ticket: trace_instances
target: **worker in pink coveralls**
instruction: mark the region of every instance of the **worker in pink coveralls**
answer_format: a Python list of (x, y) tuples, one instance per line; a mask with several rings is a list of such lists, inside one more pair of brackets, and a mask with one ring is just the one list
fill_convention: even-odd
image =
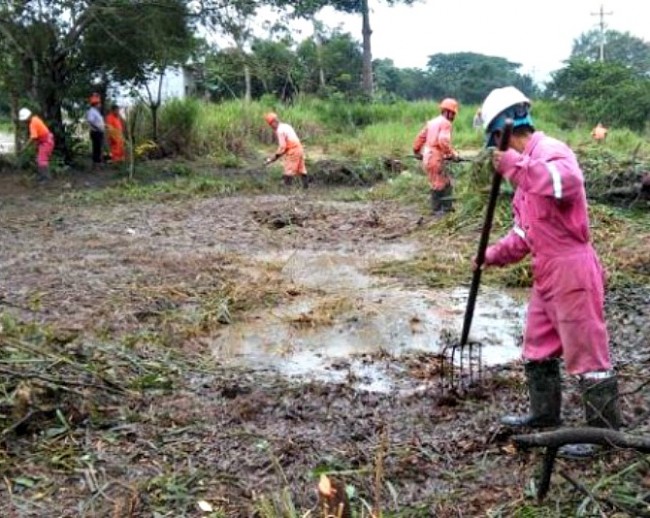
[[(507, 118), (513, 120), (513, 131), (507, 151), (494, 150), (493, 163), (496, 171), (513, 184), (515, 191), (513, 202), (514, 226), (509, 233), (486, 251), (485, 266), (503, 266), (520, 261), (528, 254), (532, 255), (533, 287), (528, 309), (523, 348), (531, 410), (527, 416), (505, 416), (501, 423), (511, 426), (547, 427), (560, 424), (562, 394), (559, 360), (562, 356), (567, 374), (578, 376), (588, 426), (617, 429), (620, 425), (617, 378), (612, 368), (607, 330), (604, 319), (604, 271), (590, 242), (589, 222), (583, 174), (572, 150), (565, 144), (534, 129), (530, 113), (530, 100), (512, 85), (491, 91), (482, 105), (488, 147), (498, 145)], [(588, 445), (567, 445), (562, 453), (566, 456), (590, 455), (594, 450)]]
[(441, 215), (451, 210), (452, 206), (451, 198), (453, 189), (451, 177), (446, 173), (444, 166), (444, 159), (457, 159), (458, 155), (452, 146), (452, 124), (459, 110), (458, 102), (451, 98), (447, 98), (440, 102), (440, 115), (428, 121), (418, 134), (413, 144), (413, 151), (416, 156), (422, 159), (422, 167), (428, 178), (430, 185), (431, 207), (433, 215)]
[(270, 164), (282, 157), (284, 169), (283, 178), (285, 185), (291, 185), (294, 177), (298, 175), (301, 179), (303, 188), (308, 188), (308, 180), (305, 162), (303, 147), (294, 129), (289, 124), (280, 122), (276, 113), (267, 113), (264, 117), (266, 122), (275, 132), (278, 142), (278, 147), (274, 155), (266, 159), (265, 164)]

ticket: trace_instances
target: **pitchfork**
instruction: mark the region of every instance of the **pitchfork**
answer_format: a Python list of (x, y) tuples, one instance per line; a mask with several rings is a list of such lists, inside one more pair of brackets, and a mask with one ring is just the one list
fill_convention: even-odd
[[(454, 361), (456, 352), (459, 348), (459, 384), (462, 379), (463, 361), (463, 354), (465, 347), (469, 345), (468, 349), (469, 376), (471, 385), (473, 378), (473, 365), (472, 360), (473, 346), (478, 345), (478, 376), (480, 381), (482, 373), (481, 344), (468, 341), (471, 326), (484, 262), (495, 210), (499, 194), (502, 176), (495, 170), (493, 173), (491, 189), (475, 262), (476, 262), (466, 308), (461, 337), (460, 344), (453, 344), (451, 353), (450, 380), (451, 387), (454, 387)], [(498, 147), (500, 151), (506, 151), (508, 148), (513, 126), (512, 120), (507, 119)]]

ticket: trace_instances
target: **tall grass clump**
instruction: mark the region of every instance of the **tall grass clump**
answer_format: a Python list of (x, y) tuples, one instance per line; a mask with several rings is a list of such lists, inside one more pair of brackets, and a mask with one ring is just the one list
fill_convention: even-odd
[(254, 143), (262, 137), (261, 131), (263, 127), (263, 109), (256, 103), (247, 103), (240, 101), (229, 101), (218, 104), (204, 104), (200, 112), (198, 127), (198, 141), (202, 154), (214, 156), (227, 154), (244, 155), (250, 154), (254, 148)]
[(198, 100), (189, 98), (184, 100), (174, 99), (164, 104), (160, 114), (160, 144), (162, 148), (175, 155), (181, 155), (190, 158), (194, 155), (197, 150), (197, 142), (199, 115), (201, 108), (201, 104)]

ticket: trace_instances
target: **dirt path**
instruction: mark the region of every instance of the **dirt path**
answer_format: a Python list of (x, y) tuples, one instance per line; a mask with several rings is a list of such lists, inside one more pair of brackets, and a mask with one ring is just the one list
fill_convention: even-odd
[[(312, 192), (305, 196), (266, 195), (97, 206), (71, 204), (54, 195), (3, 198), (0, 261), (2, 300), (6, 314), (73, 333), (77, 340), (90, 344), (117, 343), (126, 348), (182, 352), (187, 362), (173, 374), (179, 380), (172, 390), (155, 390), (106, 413), (98, 426), (91, 417), (65, 439), (71, 458), (54, 462), (64, 445), (33, 430), (4, 445), (2, 474), (11, 481), (0, 505), (3, 516), (74, 516), (200, 516), (197, 500), (206, 500), (226, 516), (289, 516), (287, 497), (303, 511), (314, 507), (317, 474), (332, 472), (356, 492), (355, 507), (364, 508), (359, 497), (405, 516), (482, 516), (521, 500), (536, 467), (533, 456), (515, 453), (508, 444), (508, 432), (495, 424), (501, 410), (524, 405), (519, 368), (506, 364), (518, 355), (516, 344), (523, 317), (520, 295), (484, 289), (474, 331), (485, 344), (484, 363), (490, 366), (484, 385), (461, 398), (440, 393), (440, 351), (446, 329), (460, 329), (466, 290), (433, 290), (403, 286), (392, 279), (372, 275), (371, 268), (385, 261), (425, 253), (427, 223), (417, 209), (393, 202), (343, 203), (329, 200), (326, 193)], [(646, 311), (632, 324), (620, 300), (614, 318), (625, 348), (644, 338), (635, 332), (650, 316)], [(48, 451), (47, 461), (10, 462), (29, 451)], [(632, 381), (639, 365), (647, 365), (649, 355), (639, 354), (624, 373)], [(621, 298), (636, 308), (648, 292), (634, 291)], [(645, 394), (637, 394), (625, 409), (644, 404)], [(566, 418), (578, 420), (576, 404), (571, 407)], [(211, 358), (198, 366), (199, 356)], [(276, 514), (260, 514), (266, 507)]]

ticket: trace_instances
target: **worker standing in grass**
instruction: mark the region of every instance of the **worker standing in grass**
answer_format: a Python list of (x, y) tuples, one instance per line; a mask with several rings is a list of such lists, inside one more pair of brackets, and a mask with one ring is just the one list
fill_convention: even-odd
[(593, 129), (591, 133), (592, 139), (599, 144), (604, 143), (607, 137), (608, 130), (600, 121)]
[(101, 98), (99, 94), (93, 93), (90, 97), (89, 101), (90, 107), (86, 114), (86, 121), (89, 127), (92, 152), (92, 164), (94, 168), (102, 163), (102, 156), (104, 139), (105, 125), (104, 119), (100, 110), (101, 106)]
[(111, 161), (115, 163), (121, 162), (125, 160), (124, 137), (124, 122), (120, 114), (118, 104), (113, 104), (110, 111), (105, 118), (105, 123), (110, 151)]
[[(530, 253), (532, 257), (533, 285), (527, 316), (523, 348), (531, 411), (526, 416), (505, 416), (501, 423), (510, 426), (546, 427), (560, 425), (562, 395), (559, 358), (563, 356), (566, 372), (578, 377), (588, 426), (617, 429), (620, 424), (617, 377), (611, 364), (608, 333), (604, 319), (604, 271), (590, 241), (588, 210), (583, 173), (572, 150), (564, 143), (535, 130), (530, 114), (531, 103), (525, 95), (513, 86), (492, 90), (483, 103), (484, 126), (489, 146), (497, 146), (507, 119), (513, 120), (513, 130), (508, 151), (495, 150), (492, 160), (495, 170), (515, 186), (513, 202), (514, 227), (509, 234), (486, 250), (485, 266), (502, 266), (517, 262)], [(589, 455), (592, 449), (586, 445), (567, 445), (562, 452), (568, 456)]]
[(445, 159), (459, 159), (458, 155), (452, 146), (452, 124), (459, 110), (458, 102), (451, 98), (446, 98), (440, 104), (441, 114), (427, 122), (415, 139), (413, 146), (413, 153), (422, 160), (423, 171), (427, 174), (431, 189), (431, 207), (434, 215), (442, 215), (452, 209), (451, 197), (453, 190), (451, 178), (445, 170), (444, 163)]
[(307, 190), (308, 184), (308, 180), (305, 162), (303, 147), (295, 131), (289, 124), (280, 122), (276, 113), (267, 113), (264, 117), (266, 122), (275, 132), (278, 142), (278, 147), (274, 155), (266, 159), (265, 164), (268, 165), (282, 157), (284, 166), (283, 179), (285, 185), (290, 186), (294, 177), (300, 176), (303, 188)]
[(37, 158), (38, 182), (50, 180), (49, 161), (54, 149), (54, 137), (52, 133), (40, 117), (34, 115), (28, 108), (23, 108), (19, 110), (19, 121), (28, 123), (29, 127), (29, 139), (28, 146), (33, 142), (37, 145)]
[(479, 107), (475, 113), (472, 123), (474, 129), (481, 131), (482, 131), (483, 125), (482, 109)]

